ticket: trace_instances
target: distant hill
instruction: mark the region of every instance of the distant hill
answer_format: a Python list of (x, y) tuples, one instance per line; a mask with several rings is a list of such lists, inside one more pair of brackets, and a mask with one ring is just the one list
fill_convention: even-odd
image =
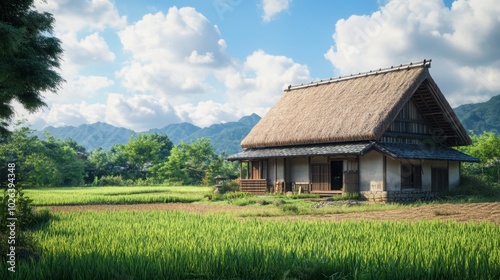
[(175, 145), (183, 141), (188, 143), (196, 140), (200, 138), (206, 138), (210, 139), (217, 153), (233, 154), (241, 151), (240, 143), (260, 119), (259, 115), (254, 114), (242, 118), (236, 122), (230, 122), (219, 124), (215, 124), (205, 128), (200, 128), (190, 123), (172, 124), (160, 129), (153, 129), (149, 132), (166, 133), (168, 136)]
[[(89, 151), (99, 148), (106, 150), (110, 149), (114, 144), (124, 144), (128, 143), (130, 136), (134, 131), (125, 128), (117, 127), (102, 122), (98, 122), (93, 124), (84, 124), (76, 127), (72, 126), (56, 127), (49, 126), (43, 130), (48, 132), (56, 138), (63, 139), (68, 139), (70, 138), (74, 140), (80, 145), (84, 147)], [(35, 134), (44, 140), (43, 132), (38, 132)]]
[(477, 134), (481, 134), (485, 131), (493, 132), (500, 135), (500, 95), (492, 97), (489, 101), (481, 103), (467, 104), (462, 105), (454, 109), (455, 112), (467, 131), (472, 130)]
[[(182, 141), (186, 142), (190, 142), (203, 137), (210, 139), (217, 153), (233, 154), (241, 150), (240, 143), (253, 127), (260, 119), (259, 115), (254, 114), (242, 118), (236, 122), (230, 122), (219, 124), (215, 124), (204, 129), (189, 123), (172, 124), (160, 129), (152, 129), (147, 132), (166, 134), (175, 145)], [(71, 138), (84, 147), (87, 151), (91, 151), (100, 148), (107, 150), (116, 144), (124, 144), (128, 143), (131, 134), (136, 132), (125, 128), (117, 127), (104, 123), (99, 122), (92, 124), (86, 124), (75, 127), (73, 126), (57, 127), (48, 127), (44, 129), (56, 138), (63, 139)], [(36, 135), (44, 139), (43, 132), (37, 132)]]

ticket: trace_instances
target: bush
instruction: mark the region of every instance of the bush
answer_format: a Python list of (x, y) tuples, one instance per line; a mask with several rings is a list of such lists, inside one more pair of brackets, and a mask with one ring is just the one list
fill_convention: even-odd
[(480, 196), (483, 197), (500, 197), (500, 184), (489, 181), (484, 177), (477, 175), (465, 175), (461, 177), (461, 181), (459, 187), (455, 190), (448, 193), (451, 195)]
[(124, 185), (124, 183), (121, 177), (122, 176), (103, 176), (97, 180), (97, 182), (96, 186), (119, 186)]
[(300, 211), (298, 207), (293, 205), (288, 205), (284, 204), (279, 206), (279, 208), (284, 212), (288, 214), (294, 214), (296, 215), (300, 213)]
[(224, 181), (221, 187), (214, 187), (214, 192), (217, 188), (219, 194), (224, 194), (228, 192), (234, 192), (239, 191), (239, 183), (235, 180), (231, 181)]
[[(10, 197), (9, 193), (6, 189), (0, 202), (0, 252), (3, 260), (6, 260), (7, 254), (10, 250), (10, 246), (15, 246), (16, 250), (16, 254), (19, 259), (33, 259), (37, 260), (39, 258), (39, 254), (35, 252), (36, 245), (29, 234), (25, 232), (27, 229), (35, 227), (49, 221), (51, 217), (50, 213), (47, 209), (33, 210), (32, 201), (29, 197), (25, 197), (23, 190), (20, 188), (16, 190), (15, 197)], [(7, 219), (12, 217), (16, 217), (15, 224), (15, 243), (10, 243), (11, 229), (8, 225), (9, 225), (11, 221)], [(9, 201), (12, 207), (13, 198), (15, 202), (15, 206), (13, 210), (9, 209)]]

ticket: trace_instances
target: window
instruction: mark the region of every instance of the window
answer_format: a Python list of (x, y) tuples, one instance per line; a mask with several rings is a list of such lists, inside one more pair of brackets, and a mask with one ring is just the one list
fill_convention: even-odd
[(421, 165), (407, 164), (402, 163), (401, 166), (401, 187), (402, 189), (409, 188), (421, 188), (422, 186), (422, 170)]

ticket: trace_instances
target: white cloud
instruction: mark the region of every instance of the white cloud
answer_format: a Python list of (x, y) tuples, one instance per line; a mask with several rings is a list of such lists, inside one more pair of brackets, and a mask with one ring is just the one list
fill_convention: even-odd
[(85, 123), (105, 122), (117, 126), (128, 128), (137, 131), (142, 131), (154, 128), (160, 128), (173, 123), (178, 123), (182, 121), (177, 115), (176, 111), (169, 103), (162, 99), (146, 95), (135, 95), (131, 97), (127, 97), (121, 94), (109, 94), (106, 103), (96, 103), (90, 104), (84, 101), (77, 103), (55, 103), (51, 105), (43, 111), (27, 116), (30, 123), (34, 125), (36, 129), (40, 129), (46, 126), (66, 126), (71, 125), (76, 126)]
[(97, 33), (93, 33), (78, 41), (75, 33), (68, 33), (60, 36), (63, 43), (62, 45), (65, 52), (65, 59), (69, 61), (65, 62), (80, 65), (86, 65), (92, 63), (100, 63), (111, 62), (115, 60), (115, 54), (111, 52), (108, 45), (102, 36)]
[[(115, 74), (126, 91), (119, 94), (109, 94), (116, 82), (108, 77), (82, 75), (91, 62), (96, 65), (114, 62), (116, 56), (99, 33), (93, 32), (81, 37), (76, 34), (106, 25), (76, 24), (60, 35), (66, 50), (61, 72), (67, 81), (57, 95), (50, 96), (46, 99), (51, 106), (43, 113), (32, 115), (29, 120), (40, 128), (46, 125), (76, 125), (101, 121), (139, 131), (183, 121), (188, 121), (200, 126), (236, 120), (241, 117), (253, 113), (263, 115), (281, 96), (287, 85), (311, 81), (307, 66), (299, 64), (287, 57), (268, 54), (261, 50), (254, 52), (241, 62), (225, 53), (227, 46), (218, 29), (193, 8), (181, 8), (171, 7), (166, 14), (161, 12), (146, 15), (140, 20), (122, 29), (118, 34), (124, 50), (130, 54), (129, 60)], [(72, 10), (67, 2), (61, 3), (49, 1), (49, 8), (60, 12), (66, 9)], [(86, 4), (91, 5), (99, 2), (95, 0)], [(100, 95), (108, 96), (104, 100)]]
[(225, 78), (225, 84), (228, 92), (229, 102), (236, 107), (248, 114), (255, 112), (262, 114), (275, 104), (278, 99), (283, 95), (283, 91), (288, 85), (302, 83), (312, 81), (307, 66), (296, 63), (291, 59), (284, 56), (276, 56), (265, 53), (263, 50), (258, 50), (246, 58), (242, 66), (228, 72)]
[(122, 85), (129, 90), (147, 93), (151, 92), (160, 93), (169, 97), (182, 96), (186, 94), (197, 94), (204, 93), (213, 89), (206, 79), (229, 64), (229, 57), (223, 52), (226, 46), (224, 40), (220, 38), (220, 33), (217, 27), (212, 25), (205, 17), (194, 9), (189, 7), (181, 8), (171, 7), (166, 15), (161, 12), (146, 15), (139, 21), (119, 32), (119, 36), (125, 50), (131, 54), (132, 60), (117, 73), (118, 77), (122, 79)]
[[(57, 95), (46, 94), (47, 102), (52, 105), (51, 112), (57, 112), (55, 104), (78, 103), (85, 97), (86, 101), (89, 97), (96, 96), (99, 91), (114, 85), (114, 81), (104, 76), (83, 74), (87, 66), (110, 64), (115, 61), (116, 56), (104, 38), (99, 32), (109, 28), (118, 29), (126, 26), (126, 17), (120, 17), (112, 0), (49, 0), (45, 1), (36, 1), (36, 8), (53, 14), (55, 21), (55, 36), (61, 40), (63, 51), (59, 73), (66, 82), (62, 83)], [(63, 115), (58, 113), (51, 113), (55, 116)], [(69, 107), (64, 107), (65, 113)]]
[(89, 104), (84, 101), (77, 103), (54, 103), (45, 108), (44, 109), (32, 114), (28, 114), (24, 109), (19, 108), (19, 118), (25, 118), (34, 129), (40, 130), (48, 126), (60, 127), (63, 126), (77, 126), (86, 123), (93, 123), (105, 120), (105, 113), (107, 109), (105, 104)]
[(47, 0), (45, 1), (35, 1), (37, 9), (52, 13), (56, 19), (55, 28), (56, 32), (60, 33), (75, 32), (83, 30), (103, 30), (108, 27), (115, 28), (122, 28), (126, 23), (126, 16), (120, 16), (112, 0)]
[(138, 131), (143, 131), (152, 128), (160, 128), (173, 123), (178, 123), (182, 120), (177, 116), (173, 107), (167, 102), (149, 95), (137, 95), (127, 98), (119, 94), (109, 94), (106, 106), (105, 121), (110, 124), (128, 128)]
[(83, 99), (87, 100), (99, 94), (103, 90), (108, 88), (114, 85), (114, 81), (106, 77), (102, 76), (93, 76), (78, 75), (69, 77), (72, 79), (66, 80), (61, 89), (55, 94), (46, 94), (46, 101), (50, 104), (54, 103), (73, 102), (77, 102)]
[(335, 43), (325, 55), (339, 74), (344, 75), (429, 58), (433, 58), (431, 73), (453, 107), (465, 102), (485, 101), (500, 91), (500, 86), (490, 78), (499, 73), (500, 65), (500, 49), (498, 45), (500, 38), (500, 8), (495, 0), (458, 0), (453, 2), (451, 9), (444, 6), (443, 0), (392, 0), (371, 15), (349, 17), (338, 21), (333, 36)]
[(270, 22), (276, 14), (280, 13), (287, 10), (289, 7), (291, 0), (262, 0), (262, 4), (263, 12), (262, 18), (264, 22)]
[(228, 104), (223, 104), (217, 103), (213, 101), (204, 101), (200, 102), (196, 105), (189, 103), (176, 106), (175, 109), (177, 113), (181, 118), (185, 122), (190, 122), (198, 126), (202, 127), (206, 127), (211, 125), (215, 123), (219, 123), (230, 120), (235, 120), (239, 116), (239, 112), (235, 111), (235, 107)]

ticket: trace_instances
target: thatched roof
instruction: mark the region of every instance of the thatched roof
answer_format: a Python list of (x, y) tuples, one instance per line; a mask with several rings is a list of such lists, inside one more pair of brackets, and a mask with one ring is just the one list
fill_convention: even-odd
[(323, 81), (288, 88), (275, 106), (266, 114), (241, 143), (242, 148), (255, 148), (289, 146), (360, 141), (377, 141), (389, 127), (396, 117), (401, 109), (412, 97), (417, 96), (423, 102), (417, 102), (420, 111), (432, 129), (439, 129), (444, 132), (449, 145), (466, 145), (470, 143), (468, 135), (429, 73), (430, 61), (404, 65)]

